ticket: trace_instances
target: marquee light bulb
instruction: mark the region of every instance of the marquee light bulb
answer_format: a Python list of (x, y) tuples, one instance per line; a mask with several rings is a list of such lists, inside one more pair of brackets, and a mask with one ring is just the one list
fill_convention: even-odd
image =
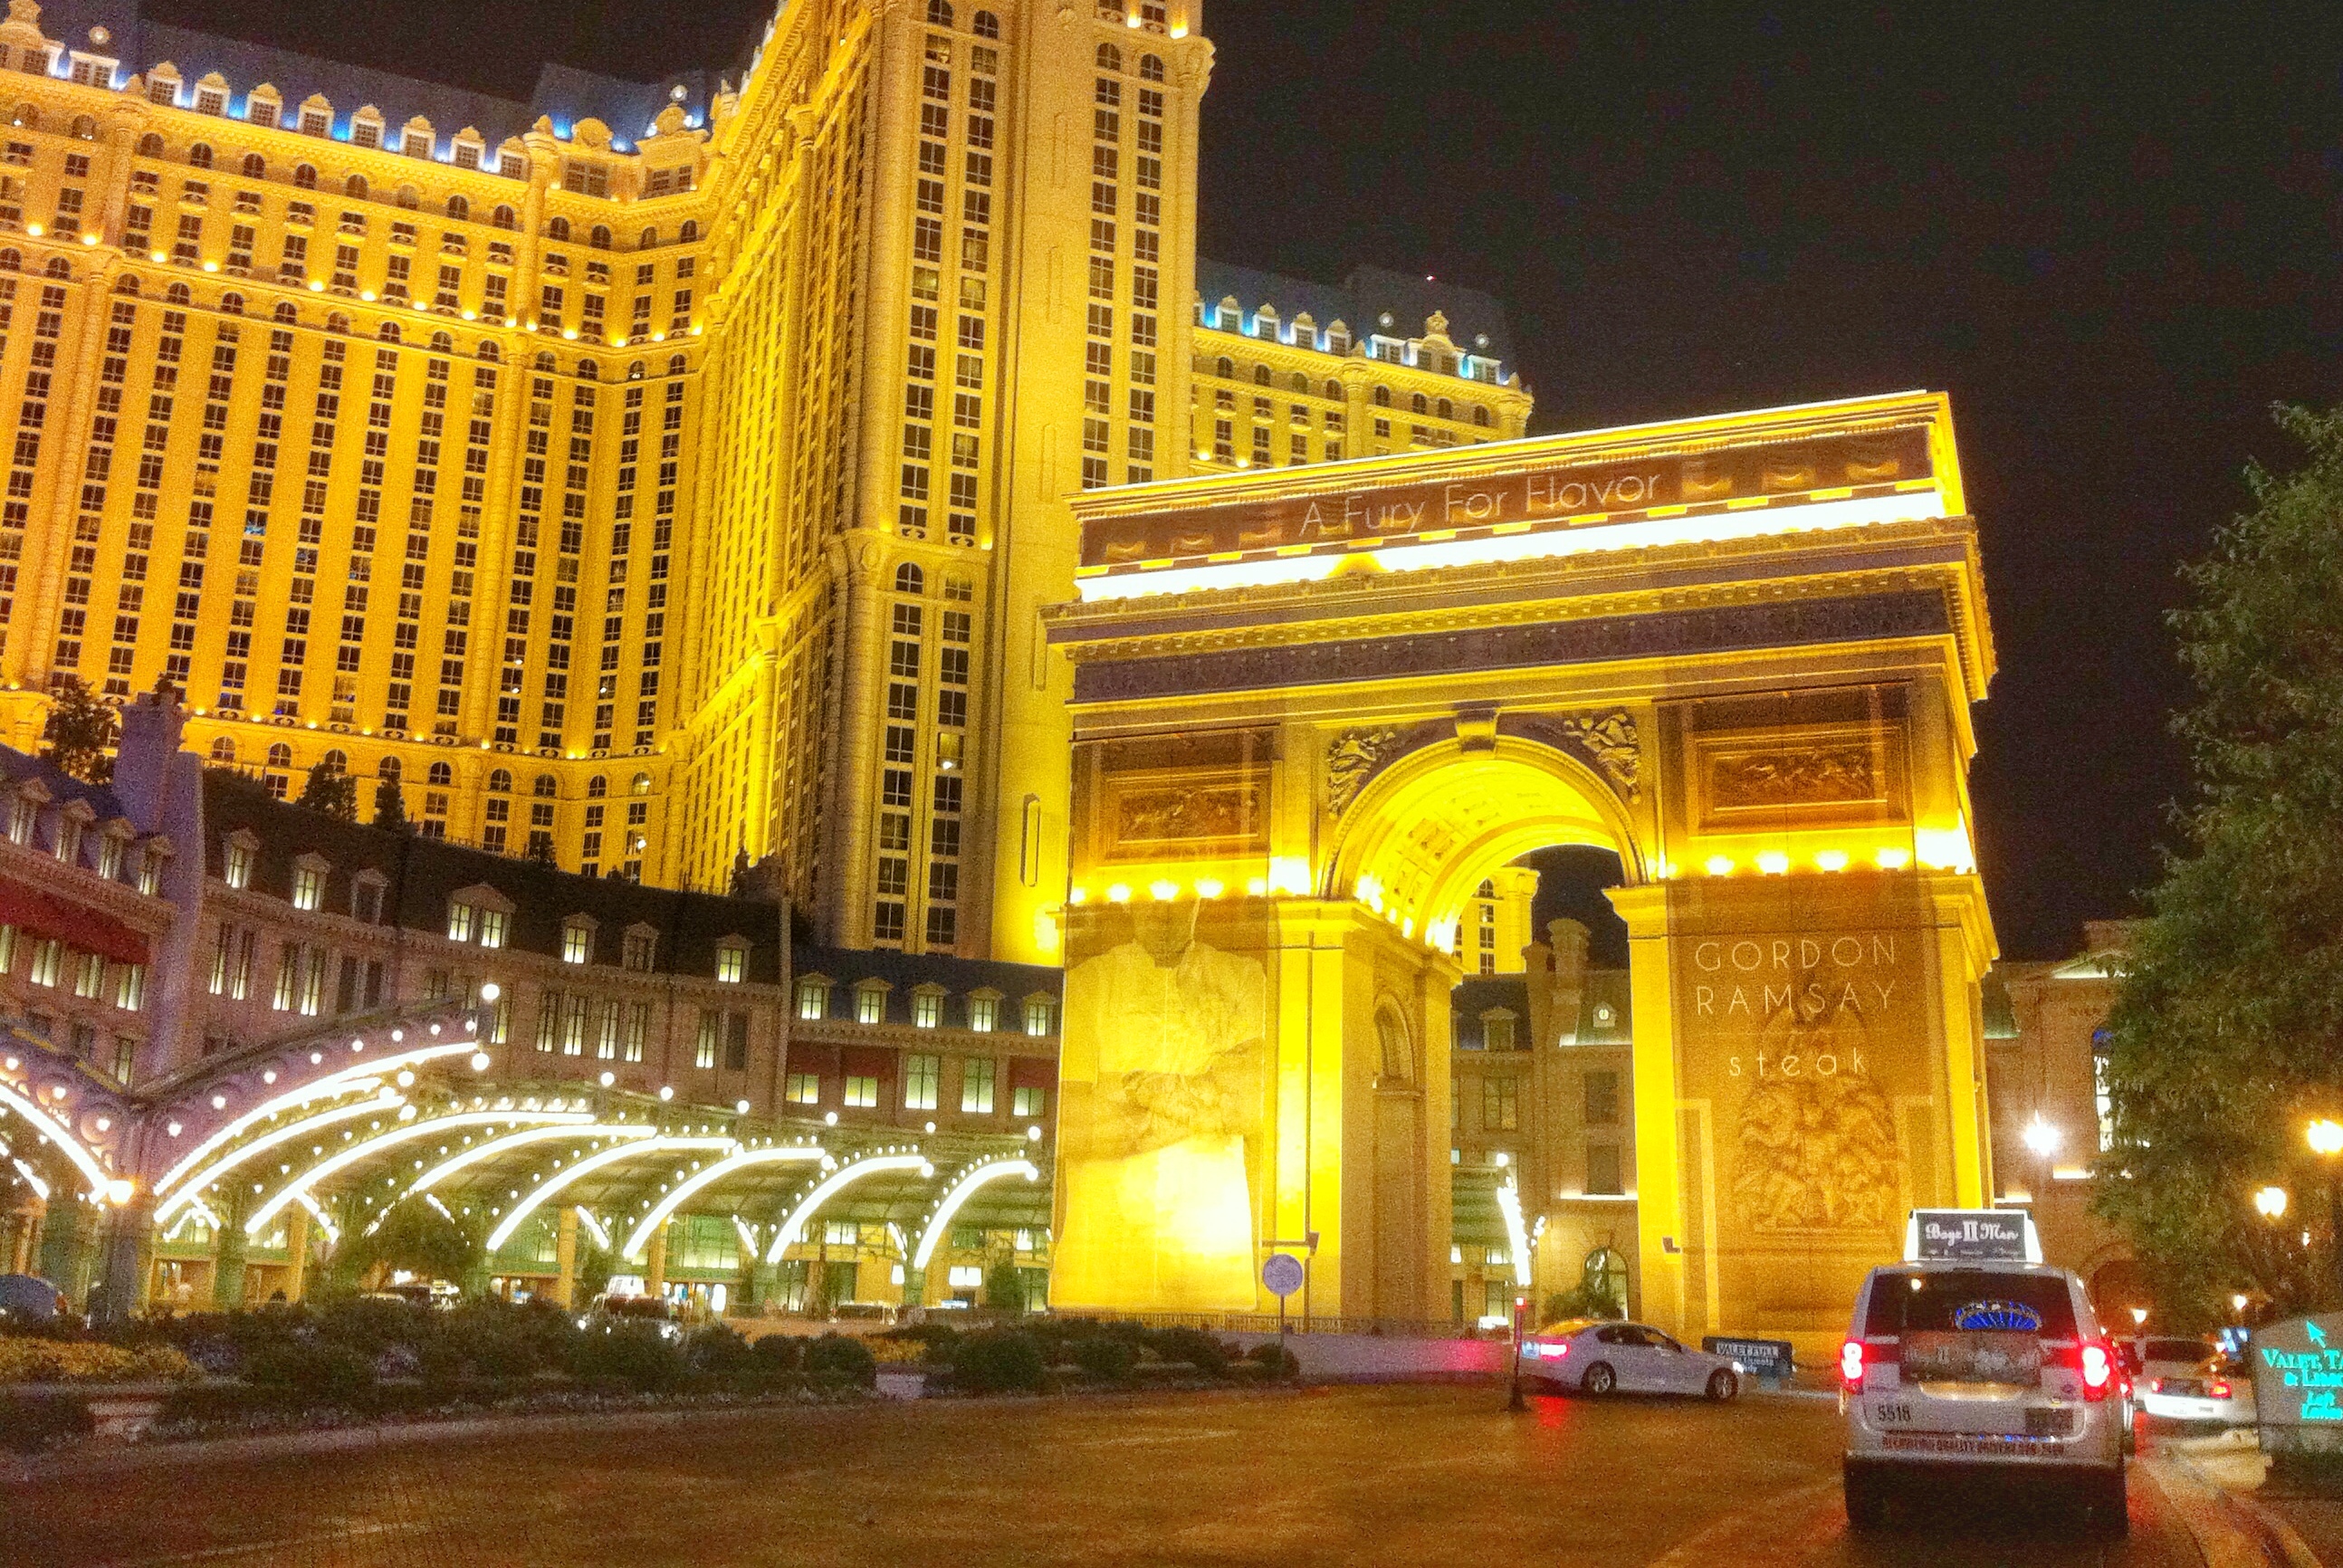
[(1704, 869), (1709, 875), (1718, 877), (1730, 875), (1734, 869), (1734, 861), (1728, 857), (1722, 855), (1709, 857), (1704, 863)]
[(1111, 885), (1106, 890), (1106, 896), (1110, 902), (1119, 905), (1127, 904), (1130, 900), (1131, 890), (1127, 884), (1118, 882)]
[(1782, 875), (1787, 873), (1789, 863), (1786, 853), (1776, 850), (1762, 852), (1757, 858), (1757, 866), (1762, 874), (1768, 875)]
[(1885, 846), (1876, 851), (1875, 860), (1880, 869), (1893, 870), (1902, 869), (1910, 863), (1910, 853), (1907, 849), (1898, 846)]
[(1848, 856), (1844, 850), (1831, 849), (1819, 852), (1815, 858), (1817, 867), (1825, 871), (1835, 872), (1844, 870), (1848, 863)]
[(1153, 899), (1160, 902), (1172, 901), (1178, 897), (1179, 888), (1176, 883), (1168, 879), (1158, 879), (1150, 884), (1149, 890)]

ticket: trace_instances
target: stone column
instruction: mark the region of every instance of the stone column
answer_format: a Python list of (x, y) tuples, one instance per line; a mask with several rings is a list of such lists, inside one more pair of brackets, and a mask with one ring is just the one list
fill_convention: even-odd
[(306, 1207), (297, 1203), (289, 1210), (287, 1216), (287, 1272), (283, 1288), (287, 1302), (297, 1302), (304, 1298), (309, 1240), (310, 1216)]
[(128, 1318), (144, 1307), (152, 1284), (155, 1228), (151, 1196), (142, 1192), (129, 1203), (110, 1208), (104, 1216), (99, 1253), (98, 1298), (94, 1314), (110, 1321)]
[(97, 1217), (78, 1199), (60, 1193), (49, 1202), (45, 1220), (41, 1249), (41, 1273), (66, 1295), (75, 1311), (85, 1307), (94, 1261)]
[(248, 1240), (240, 1219), (233, 1210), (222, 1215), (216, 1233), (212, 1280), (212, 1305), (217, 1311), (237, 1311), (243, 1304)]
[(668, 1231), (672, 1220), (660, 1225), (654, 1232), (648, 1244), (648, 1255), (645, 1277), (647, 1293), (655, 1296), (662, 1294), (666, 1278)]
[(565, 1309), (574, 1306), (577, 1278), (577, 1252), (579, 1224), (576, 1206), (565, 1203), (558, 1210), (557, 1222), (557, 1278), (552, 1292), (555, 1302)]

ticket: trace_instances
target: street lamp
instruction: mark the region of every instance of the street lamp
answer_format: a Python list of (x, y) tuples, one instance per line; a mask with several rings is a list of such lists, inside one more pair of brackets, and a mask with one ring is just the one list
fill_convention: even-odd
[(2234, 1312), (2242, 1319), (2249, 1298), (2244, 1293), (2232, 1293), (2230, 1300)]
[(2143, 1329), (2150, 1310), (2144, 1307), (2134, 1306), (2128, 1310), (2134, 1321), (2136, 1329)]
[[(2046, 1159), (2056, 1152), (2063, 1139), (2058, 1128), (2046, 1121), (2037, 1111), (2023, 1129), (2021, 1138), (2026, 1147), (2037, 1157)], [(2343, 1136), (2343, 1126), (2338, 1126), (2338, 1134)], [(2343, 1141), (2338, 1141), (2338, 1150), (2343, 1150)]]
[(2265, 1185), (2254, 1193), (2253, 1200), (2256, 1210), (2265, 1217), (2274, 1221), (2283, 1218), (2288, 1204), (2288, 1194), (2284, 1188), (2274, 1185)]

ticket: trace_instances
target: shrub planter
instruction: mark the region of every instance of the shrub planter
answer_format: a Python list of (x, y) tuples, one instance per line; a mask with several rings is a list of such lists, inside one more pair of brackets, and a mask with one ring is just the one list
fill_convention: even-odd
[(916, 1400), (924, 1398), (930, 1373), (920, 1366), (880, 1364), (875, 1372), (875, 1389), (880, 1397), (895, 1400)]

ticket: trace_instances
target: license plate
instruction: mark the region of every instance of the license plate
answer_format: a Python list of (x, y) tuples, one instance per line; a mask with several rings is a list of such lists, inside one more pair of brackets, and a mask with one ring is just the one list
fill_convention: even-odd
[(2026, 1412), (2026, 1433), (2031, 1436), (2070, 1436), (2074, 1427), (2074, 1412), (2062, 1408), (2028, 1408)]

